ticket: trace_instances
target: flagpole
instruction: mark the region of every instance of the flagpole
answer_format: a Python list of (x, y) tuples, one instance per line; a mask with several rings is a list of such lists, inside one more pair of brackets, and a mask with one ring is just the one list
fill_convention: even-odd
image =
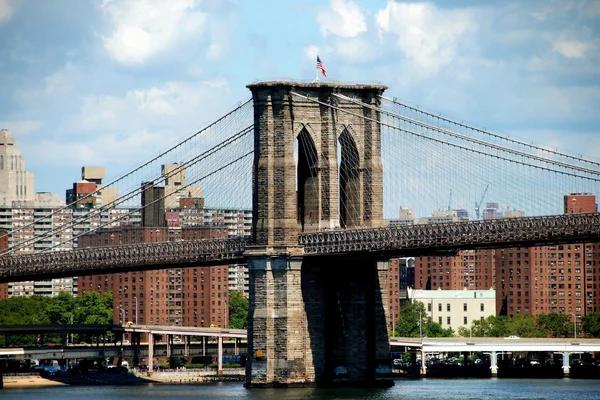
[(316, 73), (315, 80), (314, 79), (313, 83), (319, 83), (320, 81), (318, 75), (319, 71), (318, 68), (315, 69)]

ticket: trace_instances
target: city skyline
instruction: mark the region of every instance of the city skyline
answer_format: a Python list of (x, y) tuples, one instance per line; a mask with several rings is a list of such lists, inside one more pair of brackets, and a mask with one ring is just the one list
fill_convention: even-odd
[[(220, 116), (238, 102), (250, 97), (245, 85), (254, 81), (285, 77), (309, 81), (314, 78), (317, 52), (327, 67), (329, 80), (382, 82), (390, 87), (389, 94), (406, 102), (513, 137), (592, 158), (600, 151), (599, 118), (600, 95), (597, 84), (599, 2), (557, 3), (542, 2), (481, 4), (463, 1), (427, 3), (328, 1), (258, 2), (182, 2), (122, 1), (85, 2), (64, 0), (50, 4), (8, 0), (0, 3), (0, 45), (8, 56), (0, 67), (4, 92), (0, 105), (0, 127), (11, 130), (28, 162), (27, 169), (36, 175), (36, 191), (62, 194), (76, 178), (81, 165), (106, 165), (107, 182)], [(440, 196), (447, 197), (447, 190), (440, 190)], [(474, 189), (480, 194), (484, 186)]]

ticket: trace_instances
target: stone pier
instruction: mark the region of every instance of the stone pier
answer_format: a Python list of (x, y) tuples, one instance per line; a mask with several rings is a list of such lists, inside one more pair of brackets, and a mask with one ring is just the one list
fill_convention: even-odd
[(298, 243), (298, 233), (316, 230), (383, 226), (383, 192), (379, 114), (372, 110), (335, 95), (339, 94), (377, 106), (386, 87), (379, 85), (348, 85), (333, 83), (264, 82), (248, 86), (252, 93), (254, 102), (253, 222), (252, 242), (245, 255), (249, 264), (250, 292), (248, 355), (245, 384), (250, 387), (325, 384), (336, 382), (361, 383), (375, 382), (381, 366), (390, 362), (385, 315), (388, 261), (370, 257), (349, 260), (340, 255), (333, 261), (307, 257)]

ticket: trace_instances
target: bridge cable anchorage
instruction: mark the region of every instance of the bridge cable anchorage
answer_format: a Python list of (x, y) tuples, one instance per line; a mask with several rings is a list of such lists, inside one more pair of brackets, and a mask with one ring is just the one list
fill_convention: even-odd
[(489, 136), (516, 144), (531, 148), (535, 150), (541, 151), (582, 162), (588, 163), (600, 167), (600, 162), (597, 162), (554, 150), (542, 147), (529, 143), (504, 136), (482, 129), (468, 125), (454, 120), (430, 113), (404, 103), (398, 102), (396, 98), (391, 98), (384, 96), (379, 97), (383, 99), (399, 106), (427, 116), (439, 120), (471, 130)]
[[(80, 203), (85, 200), (97, 195), (101, 191), (114, 185), (144, 168), (149, 165), (158, 160), (165, 155), (182, 146), (199, 135), (207, 131), (219, 123), (235, 114), (246, 105), (252, 102), (251, 98), (239, 103), (234, 109), (226, 113), (214, 121), (187, 138), (159, 154), (148, 161), (106, 184), (92, 192), (88, 193), (74, 201), (60, 208), (53, 210), (53, 212), (45, 215), (16, 229), (13, 229), (6, 234), (11, 235), (17, 232), (26, 230), (41, 221), (48, 219)], [(111, 203), (111, 206), (115, 203)]]
[[(141, 187), (132, 190), (122, 196), (116, 201), (96, 209), (75, 220), (69, 225), (65, 225), (57, 227), (33, 238), (20, 243), (11, 250), (11, 254), (34, 243), (42, 240), (59, 232), (63, 232), (67, 228), (71, 228), (75, 225), (99, 215), (105, 211), (138, 196), (141, 190)], [(242, 138), (253, 132), (253, 126), (248, 126), (230, 137), (179, 166), (167, 174), (162, 176), (158, 179), (159, 183), (167, 180), (186, 168), (192, 166), (223, 149)], [(116, 222), (123, 220), (131, 216), (145, 207), (139, 207), (106, 222), (98, 224), (97, 229), (112, 225)], [(70, 243), (75, 239), (90, 232), (86, 231), (67, 239), (59, 242), (50, 247), (43, 250), (41, 252), (51, 251), (61, 245)], [(146, 205), (148, 207), (169, 196), (171, 194), (167, 194)], [(180, 187), (180, 191), (187, 188), (200, 181), (196, 180), (190, 184)], [(248, 153), (233, 161), (238, 161), (242, 158), (248, 157)], [(209, 174), (202, 177), (203, 180), (213, 174)], [(225, 167), (234, 164), (228, 162)], [(216, 172), (223, 170), (220, 167)]]

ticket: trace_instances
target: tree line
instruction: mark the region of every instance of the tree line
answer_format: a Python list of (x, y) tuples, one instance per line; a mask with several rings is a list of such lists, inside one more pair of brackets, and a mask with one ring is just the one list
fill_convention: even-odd
[[(76, 296), (63, 292), (54, 297), (38, 296), (19, 296), (0, 301), (0, 325), (4, 326), (17, 325), (78, 324), (95, 324), (104, 325), (113, 323), (113, 296), (111, 292), (100, 293), (88, 290), (83, 296)], [(247, 329), (248, 299), (239, 291), (231, 290), (229, 294), (229, 327), (235, 329)], [(9, 337), (0, 336), (0, 346), (33, 346), (38, 344), (38, 335), (9, 335)], [(52, 343), (56, 344), (63, 343), (67, 339), (58, 335), (44, 335), (45, 344)], [(75, 334), (69, 337), (74, 343), (90, 342), (95, 338)], [(121, 340), (109, 334), (105, 337), (106, 341)]]
[[(38, 296), (19, 296), (0, 301), (0, 325), (34, 325), (57, 324), (113, 324), (113, 311), (112, 306), (113, 302), (112, 293), (108, 292), (101, 294), (97, 292), (87, 292), (81, 296), (73, 296), (68, 293), (63, 292), (54, 297)], [(33, 346), (40, 343), (37, 335), (10, 335), (6, 337), (0, 337), (0, 346)], [(62, 343), (67, 339), (58, 335), (48, 335), (44, 336), (44, 344), (57, 344)], [(80, 341), (92, 339), (84, 335), (73, 335), (71, 340)]]
[(450, 337), (454, 336), (471, 337), (504, 337), (513, 336), (535, 338), (557, 338), (576, 337), (595, 338), (600, 337), (600, 313), (594, 313), (583, 316), (577, 325), (572, 322), (569, 315), (554, 313), (535, 315), (491, 316), (481, 320), (473, 320), (469, 327), (460, 327), (456, 333), (451, 327), (445, 329), (438, 323), (431, 320), (426, 311), (424, 303), (417, 301), (405, 303), (401, 308), (400, 315), (391, 335), (398, 337)]

